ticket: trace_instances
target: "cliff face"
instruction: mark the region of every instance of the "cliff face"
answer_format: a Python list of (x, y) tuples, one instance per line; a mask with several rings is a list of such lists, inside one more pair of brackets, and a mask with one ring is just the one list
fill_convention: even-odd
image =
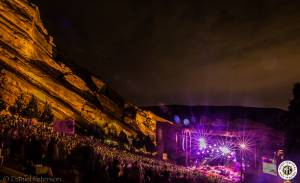
[(3, 99), (7, 104), (12, 105), (17, 97), (23, 93), (28, 98), (32, 95), (36, 96), (40, 106), (47, 102), (51, 104), (55, 119), (64, 119), (69, 118), (76, 119), (79, 124), (86, 127), (97, 125), (101, 127), (112, 125), (116, 127), (118, 131), (124, 130), (128, 135), (135, 136), (139, 131), (154, 138), (155, 125), (156, 121), (152, 114), (144, 111), (131, 104), (127, 104), (118, 94), (108, 87), (105, 83), (95, 76), (90, 74), (83, 77), (75, 72), (69, 67), (55, 59), (53, 38), (48, 33), (41, 21), (38, 8), (26, 0), (0, 0), (0, 63), (1, 75), (3, 82), (3, 87), (0, 89)]

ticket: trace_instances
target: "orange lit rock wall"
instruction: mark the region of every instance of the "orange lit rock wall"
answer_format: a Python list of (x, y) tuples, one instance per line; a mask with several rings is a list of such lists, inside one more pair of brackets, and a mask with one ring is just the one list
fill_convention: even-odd
[(124, 115), (124, 104), (117, 103), (98, 91), (107, 85), (95, 76), (91, 75), (90, 79), (93, 83), (95, 87), (92, 87), (64, 64), (54, 60), (53, 51), (55, 47), (52, 38), (44, 27), (40, 18), (39, 12), (36, 6), (25, 0), (0, 0), (0, 67), (4, 81), (4, 88), (1, 89), (1, 93), (6, 103), (10, 105), (14, 103), (16, 97), (24, 93), (28, 99), (32, 94), (37, 96), (40, 107), (46, 102), (51, 104), (56, 119), (62, 119), (71, 118), (76, 119), (82, 125), (90, 126), (96, 124), (99, 126), (104, 126), (108, 124), (113, 124), (117, 127), (118, 131), (124, 130), (129, 135), (136, 136), (136, 132), (140, 131), (154, 138), (155, 130), (155, 120), (150, 117), (141, 117), (143, 113), (128, 117)]

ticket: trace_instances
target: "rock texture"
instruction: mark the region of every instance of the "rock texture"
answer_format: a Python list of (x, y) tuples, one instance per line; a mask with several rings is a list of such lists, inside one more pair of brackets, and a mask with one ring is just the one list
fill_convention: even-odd
[(56, 60), (55, 46), (53, 39), (48, 33), (41, 21), (38, 8), (33, 4), (26, 0), (0, 0), (0, 61), (1, 77), (3, 82), (3, 86), (0, 91), (5, 102), (10, 105), (14, 103), (16, 98), (23, 93), (28, 98), (32, 95), (36, 96), (40, 106), (47, 102), (51, 104), (56, 119), (64, 119), (69, 118), (76, 119), (77, 124), (86, 128), (96, 125), (102, 127), (112, 125), (116, 127), (118, 131), (124, 130), (129, 136), (135, 136), (139, 131), (154, 138), (156, 120), (165, 121), (150, 112), (144, 111), (133, 105), (128, 103), (96, 76), (91, 74), (77, 74), (86, 72), (78, 72), (65, 65), (62, 60)]

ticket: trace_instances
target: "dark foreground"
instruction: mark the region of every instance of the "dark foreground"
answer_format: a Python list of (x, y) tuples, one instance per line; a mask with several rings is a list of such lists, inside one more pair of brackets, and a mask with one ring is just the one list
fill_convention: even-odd
[[(115, 182), (120, 183), (124, 182), (139, 183), (148, 183), (153, 182), (158, 183), (179, 182), (177, 183), (192, 182), (210, 183), (213, 182), (233, 182), (219, 175), (205, 175), (199, 171), (176, 165), (143, 155), (139, 155), (117, 147), (112, 147), (105, 144), (100, 140), (81, 135), (66, 135), (53, 132), (52, 127), (40, 124), (30, 125), (26, 120), (17, 118), (10, 116), (2, 116), (0, 120), (0, 138), (2, 154), (4, 155), (4, 166), (9, 167), (22, 173), (26, 176), (33, 179), (26, 179), (37, 181), (36, 177), (52, 178), (47, 180), (58, 182), (99, 182), (108, 183)], [(1, 176), (10, 175), (17, 175), (6, 173), (1, 171)]]

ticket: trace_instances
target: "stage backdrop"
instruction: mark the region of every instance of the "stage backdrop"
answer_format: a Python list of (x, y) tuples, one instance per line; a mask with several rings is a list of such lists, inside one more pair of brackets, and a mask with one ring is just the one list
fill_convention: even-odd
[(73, 120), (63, 120), (61, 121), (55, 121), (53, 124), (53, 128), (55, 132), (57, 132), (69, 134), (74, 134), (75, 132), (75, 121)]

